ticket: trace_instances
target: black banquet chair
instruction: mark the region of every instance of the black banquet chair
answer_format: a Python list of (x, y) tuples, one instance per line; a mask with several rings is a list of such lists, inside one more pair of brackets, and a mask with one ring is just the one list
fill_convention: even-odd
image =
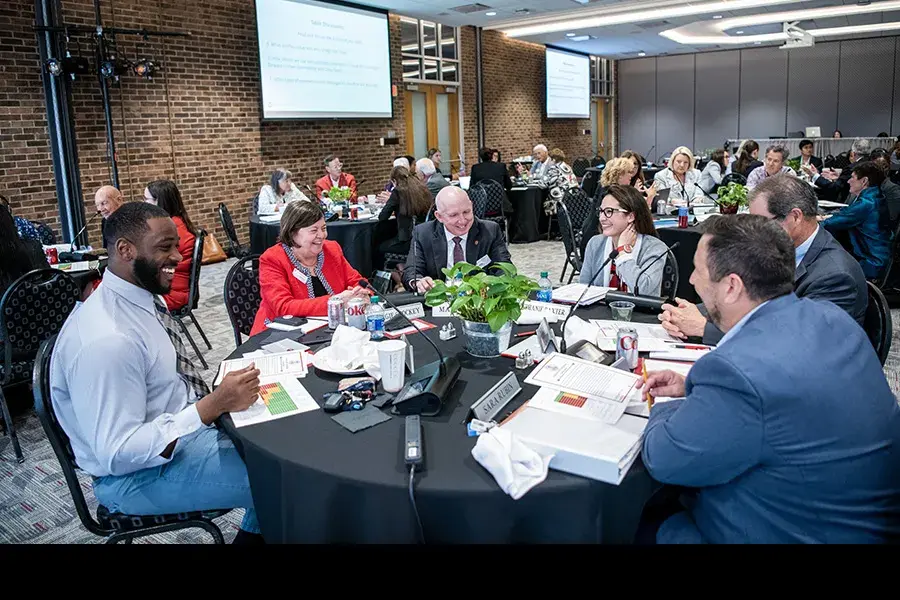
[(171, 316), (176, 320), (185, 336), (186, 336), (202, 364), (204, 369), (208, 369), (208, 365), (200, 350), (183, 321), (184, 318), (189, 318), (197, 329), (208, 349), (212, 349), (210, 342), (193, 314), (193, 310), (197, 308), (199, 303), (200, 273), (202, 263), (204, 240), (207, 234), (205, 230), (200, 229), (196, 237), (192, 257), (188, 301), (183, 307), (170, 311)]
[(889, 307), (886, 298), (878, 287), (872, 281), (867, 281), (868, 303), (864, 319), (864, 328), (875, 350), (882, 365), (884, 365), (891, 346), (892, 336), (892, 321)]
[(82, 485), (78, 478), (76, 460), (68, 437), (58, 421), (52, 404), (50, 381), (50, 364), (57, 335), (53, 335), (42, 344), (38, 352), (33, 373), (33, 390), (35, 402), (35, 410), (61, 467), (78, 515), (86, 529), (97, 536), (105, 537), (105, 543), (112, 544), (120, 542), (131, 543), (133, 539), (149, 535), (195, 527), (201, 528), (210, 533), (216, 544), (225, 544), (220, 528), (211, 520), (228, 513), (230, 509), (158, 515), (128, 515), (120, 513), (112, 513), (103, 505), (98, 506), (96, 519), (92, 516), (85, 498)]
[(229, 255), (239, 259), (243, 258), (250, 253), (250, 249), (239, 242), (230, 212), (224, 203), (219, 203), (218, 208), (221, 223), (224, 231), (229, 242)]
[(4, 390), (30, 381), (35, 357), (42, 342), (60, 331), (66, 319), (75, 307), (80, 297), (80, 289), (76, 281), (65, 272), (47, 268), (40, 268), (22, 275), (9, 287), (0, 300), (0, 338), (3, 342), (0, 346), (3, 350), (3, 359), (0, 365), (0, 410), (18, 462), (23, 463), (24, 459), (5, 396)]
[(242, 344), (242, 334), (249, 336), (257, 312), (261, 302), (261, 293), (259, 281), (259, 255), (251, 255), (240, 260), (233, 265), (226, 276), (224, 286), (224, 300), (235, 338), (236, 348)]

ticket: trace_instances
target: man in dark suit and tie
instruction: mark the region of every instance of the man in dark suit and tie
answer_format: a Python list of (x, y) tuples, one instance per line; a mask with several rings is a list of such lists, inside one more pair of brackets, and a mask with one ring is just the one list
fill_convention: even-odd
[(814, 149), (814, 144), (811, 140), (805, 139), (800, 142), (799, 146), (801, 155), (797, 157), (800, 161), (801, 171), (804, 165), (813, 165), (820, 173), (823, 169), (823, 162), (821, 158), (813, 155)]
[[(725, 334), (717, 348), (697, 360), (686, 377), (669, 370), (651, 373), (640, 391), (656, 397), (678, 398), (653, 404), (642, 442), (642, 461), (655, 481), (679, 488), (666, 488), (646, 505), (638, 540), (668, 543), (885, 543), (900, 540), (900, 409), (865, 330), (834, 304), (797, 297), (793, 290), (796, 253), (789, 237), (777, 223), (758, 215), (741, 214), (710, 219), (696, 251), (691, 282), (708, 308), (711, 319)], [(662, 502), (678, 494), (677, 502)]]
[(415, 227), (410, 251), (402, 277), (403, 284), (409, 290), (423, 293), (434, 287), (434, 279), (442, 278), (442, 269), (464, 261), (484, 268), (495, 262), (511, 262), (509, 252), (499, 227), (496, 223), (475, 218), (471, 201), (465, 191), (455, 186), (449, 186), (442, 189), (436, 197), (435, 219)]
[[(765, 179), (750, 194), (750, 213), (776, 220), (789, 235), (795, 245), (795, 263), (794, 290), (797, 296), (833, 303), (844, 310), (862, 326), (868, 298), (865, 276), (858, 262), (817, 221), (817, 199), (813, 190), (808, 184), (791, 175), (779, 175)], [(696, 306), (683, 300), (675, 299), (679, 306), (665, 305), (659, 317), (667, 331), (679, 338), (702, 336), (705, 344), (717, 344), (724, 334), (709, 318), (703, 305)]]

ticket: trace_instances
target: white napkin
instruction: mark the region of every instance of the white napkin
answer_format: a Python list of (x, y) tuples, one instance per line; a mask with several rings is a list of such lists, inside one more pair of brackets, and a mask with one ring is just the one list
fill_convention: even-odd
[(596, 325), (584, 320), (574, 314), (569, 320), (565, 329), (564, 335), (567, 347), (571, 347), (581, 340), (585, 340), (596, 345), (600, 330)]
[(339, 324), (333, 335), (329, 351), (330, 365), (346, 371), (364, 369), (369, 371), (372, 366), (378, 367), (378, 358), (376, 346), (370, 339), (370, 332)]
[(533, 487), (545, 480), (553, 454), (544, 455), (527, 446), (509, 431), (498, 427), (494, 427), (478, 436), (476, 444), (471, 452), (474, 458), (491, 473), (502, 490), (517, 500)]

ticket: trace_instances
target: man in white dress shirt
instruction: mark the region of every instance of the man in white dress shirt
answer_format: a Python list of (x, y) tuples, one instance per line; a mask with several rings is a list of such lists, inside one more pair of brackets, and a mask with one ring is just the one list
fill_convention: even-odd
[(254, 366), (227, 375), (220, 386), (211, 394), (187, 356), (159, 297), (169, 291), (177, 264), (181, 261), (175, 224), (163, 209), (149, 203), (127, 203), (108, 219), (104, 233), (111, 259), (101, 285), (66, 322), (59, 335), (51, 361), (51, 395), (62, 428), (70, 438), (78, 466), (93, 477), (94, 492), (99, 502), (113, 512), (147, 515), (242, 507), (246, 509), (236, 543), (261, 543), (245, 465), (231, 441), (211, 425), (222, 414), (247, 408), (258, 398), (259, 372)]

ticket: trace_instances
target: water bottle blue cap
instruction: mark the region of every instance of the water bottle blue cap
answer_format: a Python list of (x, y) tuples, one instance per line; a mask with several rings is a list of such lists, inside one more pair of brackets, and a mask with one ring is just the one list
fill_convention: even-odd
[(375, 303), (379, 302), (379, 297), (376, 295), (375, 295), (371, 297), (370, 301), (371, 303)]
[(541, 272), (541, 278), (545, 278), (548, 277), (548, 272)]

